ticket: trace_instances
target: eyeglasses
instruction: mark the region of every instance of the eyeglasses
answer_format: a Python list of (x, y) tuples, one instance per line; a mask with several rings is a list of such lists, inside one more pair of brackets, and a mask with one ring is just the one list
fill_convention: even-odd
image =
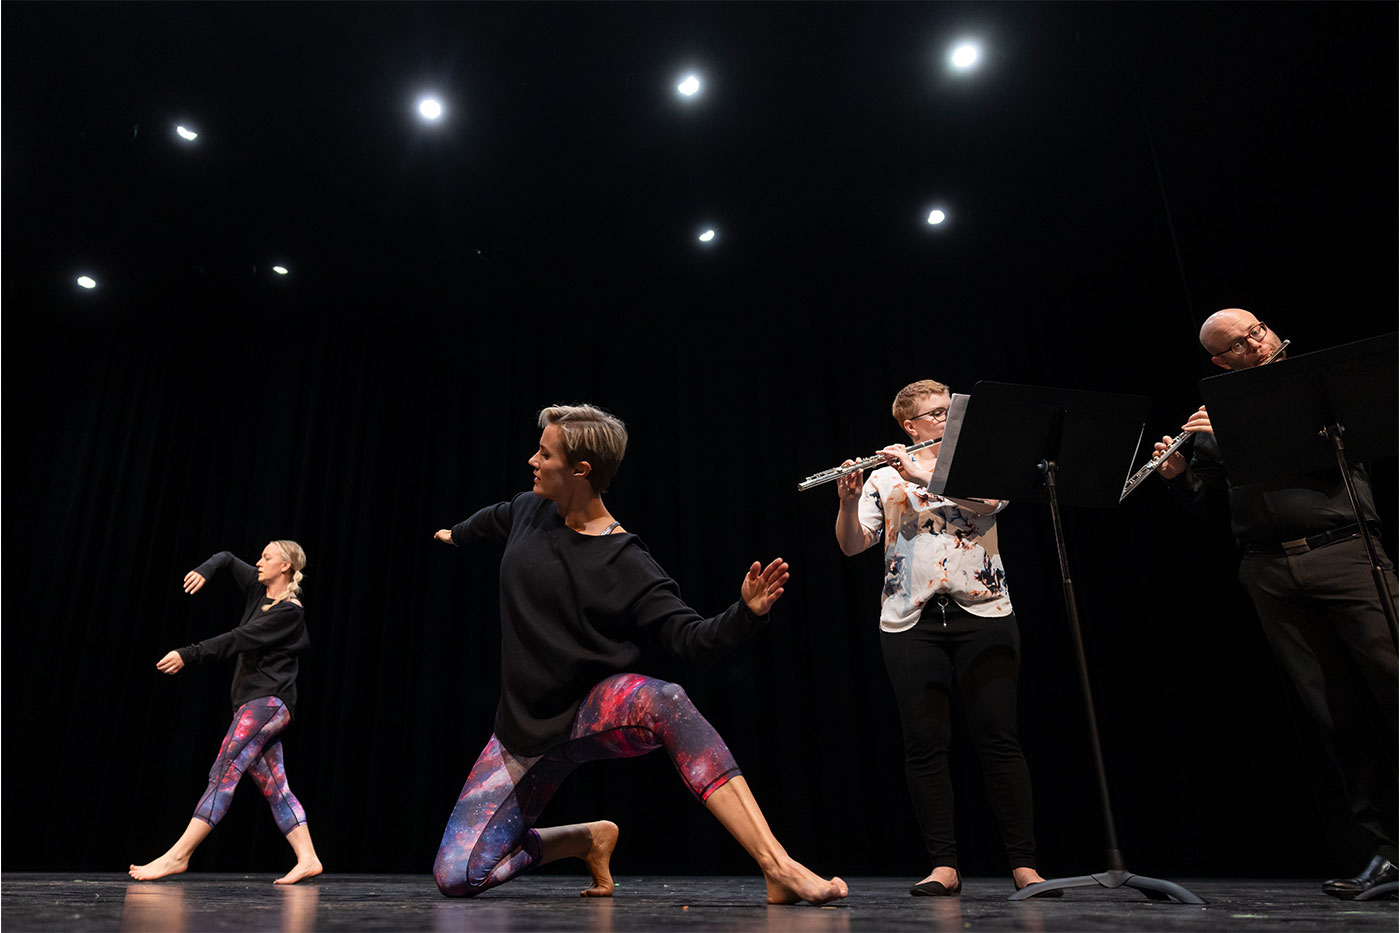
[(936, 423), (941, 423), (946, 421), (948, 409), (940, 407), (913, 416), (910, 420), (916, 420), (927, 417), (932, 419)]
[(1257, 323), (1247, 332), (1246, 336), (1238, 339), (1216, 355), (1223, 355), (1227, 353), (1235, 355), (1242, 355), (1248, 348), (1248, 341), (1261, 342), (1268, 331), (1267, 325), (1262, 321)]

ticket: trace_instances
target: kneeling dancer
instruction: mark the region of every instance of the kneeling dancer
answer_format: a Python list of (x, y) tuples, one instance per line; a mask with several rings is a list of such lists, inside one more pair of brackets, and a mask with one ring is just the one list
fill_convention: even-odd
[(839, 878), (823, 879), (790, 857), (776, 840), (725, 743), (677, 685), (633, 673), (645, 650), (653, 648), (690, 662), (710, 660), (762, 628), (789, 575), (780, 558), (764, 567), (754, 562), (741, 582), (741, 600), (713, 618), (703, 618), (683, 602), (677, 588), (636, 536), (625, 531), (604, 506), (602, 496), (625, 454), (627, 435), (621, 420), (591, 405), (546, 407), (538, 417), (542, 433), (537, 451), (528, 461), (534, 472), (532, 491), (480, 511), (435, 538), (451, 545), (491, 539), (505, 543), (501, 566), (502, 688), (493, 734), (471, 771), (445, 830), (433, 873), (445, 896), (473, 896), (532, 868), (567, 856), (584, 859), (594, 879), (584, 896), (611, 896), (614, 887), (609, 865), (619, 828), (607, 821), (537, 829), (533, 825), (558, 786), (577, 765), (594, 760), (631, 757), (664, 747), (689, 789), (756, 860), (765, 878), (769, 903), (820, 903), (847, 896), (847, 885)]

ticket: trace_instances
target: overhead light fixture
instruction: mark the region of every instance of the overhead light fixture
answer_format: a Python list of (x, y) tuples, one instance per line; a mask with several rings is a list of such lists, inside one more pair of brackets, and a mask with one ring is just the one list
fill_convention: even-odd
[(973, 42), (963, 42), (954, 47), (949, 56), (949, 63), (956, 70), (965, 71), (973, 67), (980, 59), (981, 55), (980, 48)]

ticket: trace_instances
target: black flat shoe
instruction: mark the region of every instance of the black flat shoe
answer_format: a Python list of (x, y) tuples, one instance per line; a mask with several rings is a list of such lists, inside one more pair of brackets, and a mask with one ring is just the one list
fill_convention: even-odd
[(910, 890), (911, 896), (952, 896), (959, 895), (961, 891), (961, 881), (959, 877), (958, 882), (950, 889), (938, 881), (926, 881), (913, 885)]
[(1377, 855), (1372, 859), (1361, 873), (1349, 879), (1334, 879), (1324, 882), (1322, 886), (1323, 893), (1344, 900), (1351, 900), (1382, 884), (1397, 882), (1400, 878), (1400, 869), (1385, 857)]
[[(1063, 890), (1058, 888), (1040, 892), (1030, 895), (1031, 898), (1058, 898), (1063, 896)], [(1013, 884), (1018, 892), (1033, 885), (1022, 885), (1016, 884), (1013, 878)], [(1035, 885), (1044, 882), (1036, 882)]]

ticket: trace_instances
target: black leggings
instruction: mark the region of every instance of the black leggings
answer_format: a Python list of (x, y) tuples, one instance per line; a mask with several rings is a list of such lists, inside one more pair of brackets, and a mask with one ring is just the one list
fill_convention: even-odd
[(952, 787), (948, 769), (948, 752), (951, 736), (950, 696), (955, 682), (966, 711), (969, 729), (979, 755), (989, 797), (1012, 868), (1035, 867), (1032, 793), (1029, 773), (1019, 742), (1016, 725), (1019, 632), (1014, 615), (996, 618), (975, 617), (949, 602), (945, 616), (936, 602), (931, 602), (914, 628), (899, 633), (881, 632), (882, 652), (900, 712), (910, 796), (934, 867), (957, 867)]

